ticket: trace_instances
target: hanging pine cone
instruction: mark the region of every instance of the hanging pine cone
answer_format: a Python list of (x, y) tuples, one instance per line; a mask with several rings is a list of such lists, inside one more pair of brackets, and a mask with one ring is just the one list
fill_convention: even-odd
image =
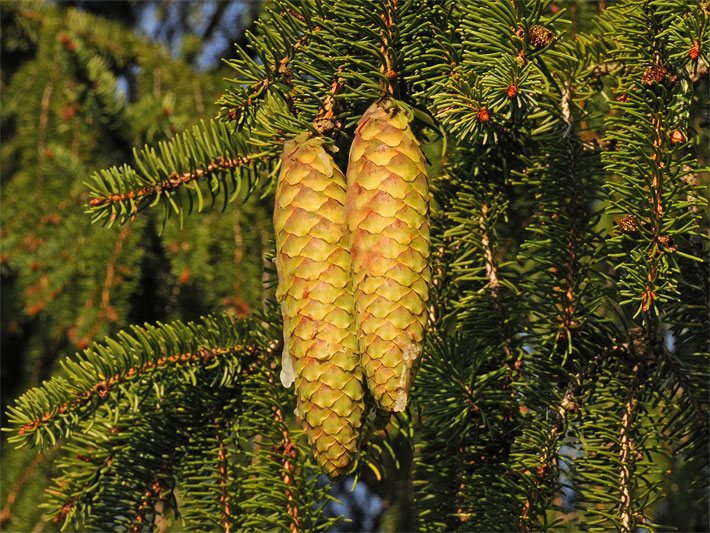
[(280, 301), (284, 320), (284, 346), (281, 381), (288, 388), (295, 380), (297, 399), (297, 414), (304, 422), (306, 432), (317, 460), (330, 477), (337, 477), (347, 469), (356, 451), (363, 410), (363, 386), (356, 339), (354, 334), (353, 299), (351, 284), (349, 242), (345, 210), (346, 192), (344, 175), (323, 148), (321, 139), (302, 135), (284, 145), (281, 172), (276, 190), (274, 219), (277, 252), (276, 261), (279, 278), (277, 297)]
[(412, 367), (420, 354), (426, 322), (426, 306), (430, 278), (429, 257), (428, 190), (425, 159), (409, 125), (410, 117), (392, 101), (374, 103), (365, 113), (358, 124), (350, 153), (347, 175), (348, 188), (347, 211), (350, 231), (356, 326), (362, 362), (369, 389), (381, 408), (391, 411), (402, 411), (406, 408), (410, 388)]

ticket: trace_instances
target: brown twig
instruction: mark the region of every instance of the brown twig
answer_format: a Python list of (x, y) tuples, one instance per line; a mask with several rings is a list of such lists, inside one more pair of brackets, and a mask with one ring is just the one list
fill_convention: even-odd
[(486, 266), (486, 273), (488, 280), (488, 286), (492, 293), (494, 293), (494, 297), (498, 298), (497, 293), (500, 287), (499, 281), (497, 275), (497, 268), (494, 262), (493, 253), (488, 232), (488, 215), (489, 207), (487, 204), (483, 204), (481, 208), (481, 215), (479, 218), (479, 227), (482, 233), (482, 239), (481, 239)]
[[(277, 444), (272, 444), (271, 453), (280, 457), (283, 466), (281, 477), (286, 488), (285, 493), (287, 500), (287, 513), (291, 518), (289, 529), (290, 533), (296, 533), (300, 530), (299, 511), (293, 493), (295, 489), (294, 484), (295, 479), (296, 459), (298, 450), (296, 444), (291, 440), (289, 430), (283, 412), (277, 403), (272, 408), (274, 415), (274, 419), (281, 430), (282, 440)], [(270, 367), (272, 371), (268, 375), (268, 382), (273, 385), (274, 381), (277, 355), (283, 348), (283, 340), (279, 338), (270, 342), (266, 354), (267, 361), (271, 362)]]
[(222, 518), (222, 527), (225, 533), (231, 533), (232, 522), (227, 474), (229, 466), (228, 467), (226, 448), (224, 441), (222, 423), (218, 420), (217, 425), (216, 437), (218, 445), (217, 458), (218, 460), (217, 465), (219, 477), (220, 494), (219, 501), (221, 506)]
[(394, 87), (393, 83), (397, 76), (395, 68), (395, 59), (391, 52), (393, 48), (395, 21), (395, 14), (398, 8), (398, 0), (387, 0), (385, 4), (385, 13), (383, 13), (382, 18), (386, 29), (380, 32), (382, 42), (380, 51), (385, 61), (380, 67), (380, 71), (384, 77), (383, 85), (382, 89), (385, 94), (392, 96), (394, 95)]
[(159, 479), (155, 478), (146, 489), (136, 509), (136, 513), (131, 525), (128, 529), (129, 532), (135, 533), (142, 530), (146, 525), (148, 513), (156, 508), (152, 501), (157, 499), (161, 499), (161, 495), (163, 491), (162, 485)]
[(0, 513), (0, 526), (4, 528), (13, 517), (12, 508), (20, 492), (25, 484), (33, 475), (42, 462), (46, 460), (49, 452), (37, 454), (16, 479), (14, 484), (8, 493), (3, 507)]
[(96, 196), (90, 199), (89, 205), (93, 207), (98, 207), (132, 200), (143, 201), (163, 192), (168, 192), (196, 180), (209, 177), (215, 174), (219, 171), (228, 170), (251, 164), (255, 162), (255, 158), (237, 156), (234, 158), (228, 158), (220, 157), (212, 160), (205, 169), (197, 169), (191, 172), (187, 172), (180, 174), (173, 172), (168, 178), (153, 185), (147, 185), (139, 189), (117, 194), (109, 194), (106, 196)]
[(287, 513), (291, 518), (291, 522), (289, 526), (290, 533), (296, 533), (300, 530), (299, 515), (299, 510), (293, 495), (294, 474), (296, 466), (295, 462), (297, 451), (296, 445), (291, 441), (289, 429), (285, 422), (282, 410), (278, 406), (274, 406), (274, 418), (282, 429), (282, 440), (277, 450), (281, 455), (283, 468), (281, 476), (283, 482), (286, 486), (285, 493), (287, 500)]
[(107, 397), (112, 387), (170, 365), (178, 366), (183, 364), (199, 362), (207, 363), (216, 357), (222, 357), (226, 355), (247, 351), (252, 355), (256, 354), (259, 350), (258, 346), (248, 345), (236, 345), (228, 347), (211, 349), (203, 348), (197, 351), (160, 357), (155, 361), (149, 361), (138, 367), (131, 367), (122, 374), (116, 374), (93, 385), (90, 389), (74, 393), (74, 399), (66, 402), (51, 411), (46, 412), (43, 416), (23, 425), (18, 432), (19, 436), (33, 433), (40, 427), (53, 421), (58, 417), (89, 404), (96, 396), (100, 401)]
[(540, 452), (537, 469), (533, 472), (529, 470), (523, 473), (534, 476), (531, 496), (527, 497), (523, 504), (520, 517), (520, 527), (522, 531), (529, 532), (534, 531), (537, 522), (536, 517), (530, 515), (530, 511), (539, 499), (542, 493), (542, 486), (552, 475), (556, 475), (556, 465), (557, 461), (560, 435), (566, 427), (568, 413), (577, 409), (574, 400), (574, 393), (571, 387), (564, 396), (558, 408), (556, 420), (551, 426), (545, 440), (545, 444)]
[(545, 441), (546, 443), (540, 454), (536, 471), (528, 474), (534, 476), (531, 495), (527, 497), (523, 504), (519, 521), (521, 530), (527, 532), (534, 531), (537, 525), (536, 517), (530, 515), (530, 511), (541, 496), (543, 484), (553, 476), (557, 476), (557, 471), (554, 467), (557, 460), (560, 436), (564, 436), (570, 414), (578, 410), (576, 399), (586, 385), (592, 381), (596, 375), (602, 361), (616, 354), (628, 354), (628, 344), (623, 344), (599, 352), (589, 363), (583, 372), (576, 375), (557, 407), (555, 421), (550, 427)]
[[(486, 273), (488, 281), (488, 287), (494, 300), (496, 309), (503, 318), (503, 305), (501, 291), (501, 287), (497, 273), (497, 266), (495, 261), (493, 248), (490, 237), (490, 225), (489, 214), (490, 206), (485, 203), (481, 206), (481, 214), (479, 217), (479, 227), (481, 231), (481, 245), (483, 250), (486, 266)], [(501, 318), (500, 326), (501, 338), (504, 354), (508, 360), (512, 358), (513, 353), (509, 338), (505, 330), (503, 319)]]
[(241, 209), (235, 209), (233, 222), (234, 242), (235, 247), (233, 256), (234, 260), (234, 298), (243, 298), (242, 291), (242, 264), (244, 256), (244, 242), (241, 224)]
[[(615, 74), (624, 66), (622, 64), (612, 61), (597, 64), (591, 67), (591, 70), (598, 76)], [(691, 71), (688, 66), (688, 74), (691, 82), (697, 82), (704, 76), (708, 74), (708, 64), (703, 61), (698, 61), (696, 66)]]
[(130, 233), (132, 226), (126, 225), (120, 232), (116, 239), (112, 253), (107, 266), (106, 273), (102, 289), (101, 298), (101, 305), (107, 315), (109, 315), (110, 305), (110, 291), (114, 284), (116, 265), (121, 254), (124, 244)]
[(642, 301), (642, 310), (646, 312), (653, 308), (657, 297), (656, 288), (658, 265), (662, 245), (660, 241), (663, 217), (665, 210), (663, 203), (663, 187), (662, 174), (666, 164), (662, 159), (667, 152), (659, 113), (655, 113), (651, 119), (654, 131), (654, 137), (652, 143), (653, 150), (651, 158), (656, 166), (652, 169), (649, 194), (652, 211), (651, 220), (651, 241), (647, 247), (649, 259), (649, 268), (647, 274), (647, 283), (641, 295)]
[(295, 41), (288, 53), (275, 64), (270, 66), (268, 72), (265, 77), (252, 85), (247, 96), (238, 106), (230, 108), (226, 112), (226, 117), (232, 121), (238, 121), (244, 114), (249, 107), (266, 96), (270, 87), (279, 79), (283, 79), (290, 85), (291, 72), (288, 67), (289, 63), (292, 61), (296, 51), (307, 43), (311, 36), (320, 31), (320, 27), (316, 26), (308, 33), (304, 33), (299, 39)]
[[(41, 109), (38, 126), (37, 137), (37, 160), (42, 162), (45, 152), (44, 148), (46, 143), (46, 132), (49, 115), (49, 107), (51, 98), (53, 91), (53, 83), (49, 80), (45, 86), (41, 101)], [(42, 174), (40, 169), (39, 176), (41, 182)]]
[(330, 91), (327, 95), (321, 108), (314, 122), (314, 127), (318, 133), (322, 135), (336, 128), (340, 128), (342, 124), (338, 121), (334, 121), (335, 116), (336, 96), (343, 86), (343, 81), (340, 74), (344, 68), (340, 67), (336, 71), (336, 75), (331, 84)]
[(565, 265), (565, 272), (562, 308), (562, 316), (560, 322), (558, 337), (560, 341), (570, 338), (572, 330), (577, 328), (579, 324), (575, 319), (576, 307), (574, 289), (578, 271), (577, 247), (578, 243), (578, 222), (580, 215), (583, 211), (579, 208), (578, 199), (583, 196), (577, 193), (580, 186), (577, 168), (577, 153), (572, 142), (574, 129), (571, 101), (571, 90), (567, 84), (563, 90), (561, 102), (561, 110), (562, 118), (566, 126), (563, 136), (569, 146), (570, 160), (569, 175), (572, 181), (572, 189), (565, 203), (565, 209), (569, 226), (567, 232), (567, 259)]
[(639, 366), (635, 365), (633, 369), (633, 377), (624, 406), (624, 413), (622, 417), (619, 438), (619, 456), (620, 468), (618, 481), (620, 492), (618, 515), (621, 523), (621, 530), (625, 532), (633, 531), (636, 520), (633, 505), (634, 501), (632, 497), (632, 480), (636, 457), (634, 436), (638, 401), (636, 397), (638, 385)]

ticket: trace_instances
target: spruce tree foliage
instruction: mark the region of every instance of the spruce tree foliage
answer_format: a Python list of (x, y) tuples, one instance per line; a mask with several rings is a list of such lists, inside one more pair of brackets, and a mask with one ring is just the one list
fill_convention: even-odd
[[(235, 61), (217, 118), (135, 152), (133, 166), (114, 166), (91, 174), (85, 207), (92, 219), (124, 232), (157, 210), (169, 228), (242, 202), (245, 196), (269, 198), (285, 141), (306, 132), (323, 137), (344, 170), (356, 122), (373, 101), (388, 95), (412, 113), (430, 165), (432, 280), (426, 345), (406, 412), (387, 417), (373, 411), (363, 429), (360, 458), (352, 471), (363, 478), (384, 476), (400, 489), (382, 521), (405, 530), (530, 530), (560, 527), (588, 530), (666, 529), (668, 482), (681, 471), (697, 528), (707, 527), (708, 429), (708, 284), (705, 185), (707, 173), (697, 112), (707, 104), (709, 36), (707, 1), (625, 0), (608, 5), (549, 1), (277, 0), (268, 7)], [(278, 384), (281, 325), (269, 283), (263, 312), (246, 320), (216, 315), (195, 321), (132, 327), (66, 360), (50, 380), (24, 394), (10, 410), (11, 442), (57, 453), (58, 476), (46, 502), (47, 513), (60, 527), (143, 530), (169, 519), (185, 529), (325, 529), (335, 524), (325, 511), (326, 488), (293, 415), (294, 397)]]
[[(13, 2), (0, 5), (2, 21), (2, 104), (0, 111), (2, 136), (2, 210), (2, 249), (0, 261), (2, 307), (2, 406), (30, 387), (38, 386), (57, 369), (57, 361), (131, 324), (151, 320), (194, 319), (211, 312), (227, 311), (241, 316), (261, 306), (261, 285), (248, 280), (261, 280), (263, 256), (269, 245), (269, 206), (255, 202), (208, 216), (208, 226), (195, 219), (163, 228), (161, 220), (152, 213), (116, 231), (91, 223), (82, 210), (89, 196), (84, 183), (92, 170), (109, 162), (129, 161), (132, 146), (163, 139), (217, 113), (213, 102), (219, 95), (222, 74), (216, 72), (196, 74), (184, 61), (172, 58), (165, 49), (137, 37), (123, 26), (77, 10), (35, 2)], [(2, 528), (30, 531), (40, 522), (44, 510), (37, 508), (50, 473), (55, 474), (54, 452), (40, 454), (8, 445), (4, 434), (2, 445), (2, 478), (0, 502)]]

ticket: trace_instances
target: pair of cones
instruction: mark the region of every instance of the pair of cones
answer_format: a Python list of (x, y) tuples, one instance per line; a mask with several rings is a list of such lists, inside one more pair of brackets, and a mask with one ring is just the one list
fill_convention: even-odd
[(285, 323), (281, 381), (288, 388), (295, 380), (297, 399), (296, 414), (302, 419), (316, 458), (330, 478), (345, 473), (356, 452), (364, 408), (364, 382), (381, 409), (398, 412), (406, 409), (413, 365), (420, 354), (426, 321), (426, 306), (430, 276), (429, 256), (428, 191), (425, 159), (409, 125), (411, 118), (391, 99), (375, 102), (360, 119), (350, 151), (347, 178), (322, 146), (323, 139), (304, 134), (285, 143), (276, 194), (274, 215), (279, 281), (277, 293)]

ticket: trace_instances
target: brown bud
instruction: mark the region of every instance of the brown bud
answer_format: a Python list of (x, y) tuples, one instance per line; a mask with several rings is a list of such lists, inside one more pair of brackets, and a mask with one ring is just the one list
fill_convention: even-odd
[(570, 399), (565, 398), (562, 403), (562, 407), (566, 412), (575, 413), (578, 411), (578, 407), (577, 403)]
[(680, 130), (677, 129), (670, 133), (670, 140), (672, 144), (677, 144), (684, 143), (688, 140), (687, 139), (684, 133)]
[(180, 284), (184, 284), (183, 285), (188, 283), (190, 279), (190, 273), (189, 269), (186, 265), (179, 276), (179, 280)]
[(553, 41), (554, 37), (554, 33), (550, 29), (540, 25), (534, 25), (530, 30), (530, 43), (533, 47), (538, 48), (542, 48), (548, 45)]
[(100, 381), (95, 387), (95, 390), (97, 394), (101, 399), (105, 398), (108, 394), (109, 390), (108, 391), (108, 387), (104, 381)]
[(59, 39), (61, 43), (66, 49), (70, 51), (74, 51), (76, 48), (76, 43), (70, 38), (68, 34), (67, 34), (63, 32), (59, 34)]
[(641, 79), (642, 84), (647, 86), (651, 86), (655, 83), (662, 83), (666, 78), (669, 72), (665, 68), (659, 65), (655, 65), (647, 68), (644, 72)]
[(629, 94), (625, 92), (623, 92), (616, 96), (615, 100), (619, 102), (627, 102), (629, 99)]
[(628, 214), (630, 215), (626, 215), (619, 220), (618, 225), (622, 233), (629, 234), (635, 233), (638, 229), (638, 224), (636, 219), (634, 215)]
[(61, 118), (63, 122), (65, 122), (76, 116), (77, 108), (76, 104), (71, 104), (63, 109), (61, 113)]
[(662, 235), (658, 237), (658, 243), (663, 247), (671, 251), (677, 250), (677, 246), (672, 238), (666, 235)]
[(688, 52), (689, 57), (691, 60), (695, 60), (699, 57), (700, 53), (700, 46), (698, 42), (694, 42)]
[(37, 315), (45, 308), (46, 304), (42, 301), (38, 301), (33, 305), (30, 306), (25, 309), (26, 313), (31, 317), (33, 317)]
[(484, 107), (479, 110), (477, 115), (477, 119), (479, 123), (485, 123), (489, 121), (490, 119), (490, 113), (488, 109)]
[(512, 84), (510, 85), (509, 85), (506, 91), (506, 94), (509, 99), (511, 99), (515, 98), (518, 94), (518, 89), (517, 85), (513, 84)]

